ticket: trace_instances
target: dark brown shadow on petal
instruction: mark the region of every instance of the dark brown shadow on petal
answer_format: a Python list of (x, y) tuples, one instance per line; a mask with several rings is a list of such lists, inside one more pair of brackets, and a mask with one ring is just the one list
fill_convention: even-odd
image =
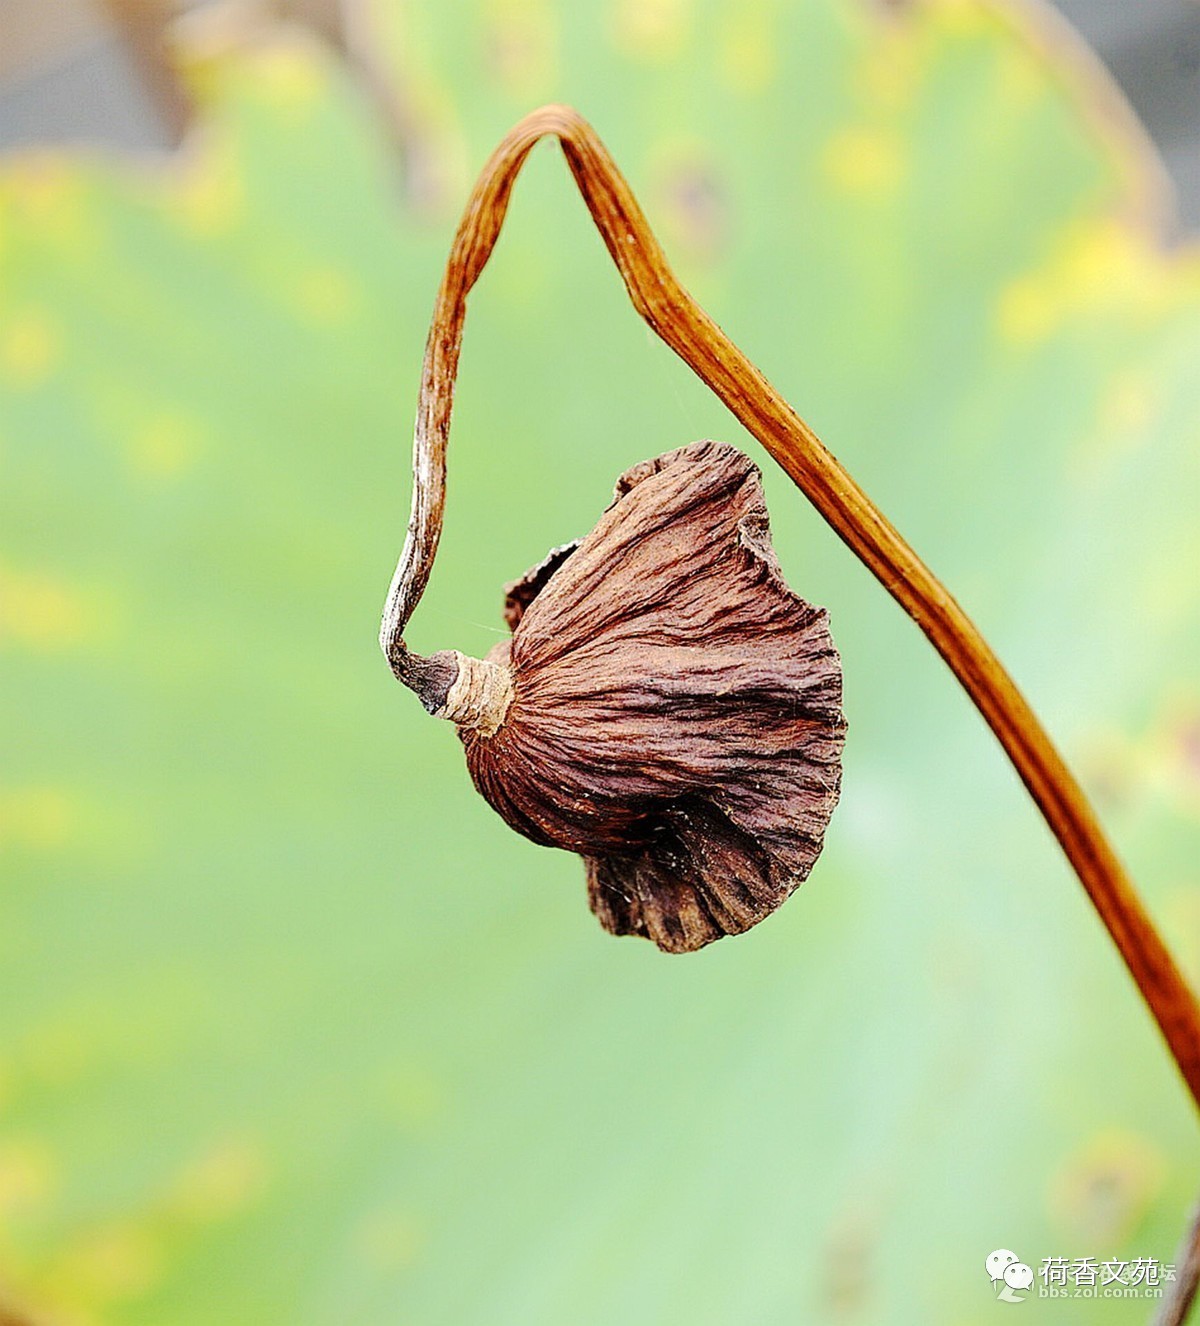
[(715, 806), (698, 798), (685, 798), (667, 810), (642, 849), (630, 855), (618, 854), (585, 860), (590, 905), (604, 928), (617, 935), (633, 934), (651, 938), (664, 952), (692, 952), (725, 935), (742, 933), (767, 916), (802, 882), (821, 848), (815, 843), (807, 866), (789, 875), (760, 845)]

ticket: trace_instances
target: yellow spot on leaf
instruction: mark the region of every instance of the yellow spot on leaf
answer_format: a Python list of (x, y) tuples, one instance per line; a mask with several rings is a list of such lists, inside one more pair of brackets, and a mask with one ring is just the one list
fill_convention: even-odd
[(1147, 261), (1148, 255), (1134, 233), (1121, 224), (1107, 221), (1083, 228), (1070, 238), (1061, 253), (1062, 277), (1064, 286), (1068, 291), (1079, 294), (1111, 291), (1114, 282), (1133, 294), (1141, 291), (1152, 274), (1152, 265)]
[(275, 108), (287, 112), (292, 120), (303, 118), (320, 99), (327, 85), (327, 76), (322, 65), (308, 48), (299, 44), (293, 47), (278, 47), (272, 50), (257, 63), (255, 70), (255, 85), (265, 100)]
[(169, 200), (169, 205), (183, 226), (200, 238), (213, 238), (227, 233), (236, 226), (244, 212), (244, 186), (235, 147), (230, 140), (224, 138), (208, 144), (202, 159), (192, 165)]
[(368, 1215), (359, 1226), (355, 1238), (356, 1248), (363, 1262), (372, 1270), (390, 1272), (402, 1269), (414, 1261), (422, 1242), (419, 1231), (410, 1217), (401, 1212), (392, 1210), (379, 1210)]
[(0, 328), (0, 375), (12, 385), (27, 389), (41, 385), (49, 375), (59, 357), (61, 348), (61, 335), (47, 312), (38, 308), (25, 308), (12, 314)]
[(0, 563), (0, 646), (17, 645), (37, 652), (57, 652), (67, 650), (97, 638), (104, 629), (105, 615), (96, 598), (42, 573), (20, 570)]
[(51, 224), (65, 212), (69, 212), (78, 204), (80, 191), (78, 176), (68, 168), (63, 159), (46, 154), (37, 153), (18, 157), (6, 164), (0, 195), (12, 206), (15, 216), (22, 221), (33, 221), (40, 225)]
[(1016, 345), (1028, 345), (1047, 337), (1055, 324), (1056, 306), (1052, 293), (1043, 282), (1031, 277), (1023, 277), (1010, 282), (999, 294), (996, 311), (996, 320), (1001, 337), (1008, 343)]
[(46, 153), (31, 153), (8, 161), (0, 178), (0, 232), (7, 224), (13, 234), (18, 234), (42, 249), (53, 246), (58, 256), (65, 255), (75, 259), (89, 258), (97, 253), (105, 239), (94, 209), (90, 205), (84, 175), (77, 169), (67, 165), (66, 160)]
[(614, 35), (619, 49), (630, 57), (652, 63), (664, 63), (678, 56), (683, 49), (690, 31), (692, 18), (690, 0), (617, 0), (614, 18)]
[(922, 69), (921, 55), (913, 25), (904, 23), (896, 25), (880, 26), (854, 73), (859, 93), (879, 109), (894, 112), (906, 109), (911, 103), (919, 85)]
[(1144, 1136), (1113, 1128), (1096, 1133), (1075, 1155), (1071, 1156), (1052, 1179), (1048, 1195), (1049, 1212), (1064, 1234), (1082, 1246), (1105, 1247), (1123, 1242), (1138, 1225), (1161, 1188), (1166, 1172), (1166, 1162), (1160, 1150)]
[(300, 314), (307, 322), (317, 325), (337, 325), (345, 323), (357, 310), (360, 304), (360, 295), (357, 286), (347, 275), (333, 268), (320, 268), (304, 273), (296, 284), (295, 295)]
[(1145, 239), (1119, 222), (1106, 220), (1076, 227), (1062, 236), (1044, 265), (1013, 280), (998, 293), (995, 324), (1002, 339), (1016, 346), (1030, 346), (1052, 335), (1070, 319), (1110, 312), (1127, 325), (1131, 317), (1154, 312), (1179, 289), (1163, 256), (1152, 251)]
[(167, 479), (174, 478), (192, 465), (200, 448), (198, 427), (185, 417), (172, 414), (162, 414), (152, 419), (134, 432), (128, 443), (128, 457), (134, 472), (153, 479)]
[(205, 1222), (227, 1218), (249, 1205), (260, 1195), (266, 1183), (266, 1164), (260, 1147), (246, 1138), (232, 1138), (221, 1141), (183, 1170), (175, 1184), (171, 1199), (171, 1209), (184, 1218)]
[(1014, 42), (1001, 44), (996, 49), (996, 95), (1003, 109), (1010, 113), (1029, 108), (1046, 89), (1046, 66), (1036, 58), (1026, 46)]
[(55, 1169), (48, 1148), (32, 1140), (14, 1140), (0, 1144), (0, 1222), (43, 1203), (53, 1190), (55, 1179)]
[(1083, 481), (1133, 455), (1148, 440), (1148, 430), (1158, 415), (1161, 406), (1160, 395), (1154, 382), (1137, 370), (1128, 369), (1114, 373), (1101, 398), (1094, 427), (1084, 436), (1071, 459), (1071, 466), (1076, 478)]
[(41, 851), (57, 848), (69, 839), (78, 824), (76, 809), (71, 799), (61, 790), (50, 787), (26, 787), (20, 788), (0, 789), (0, 848), (14, 847), (28, 850)]
[[(1181, 817), (1200, 819), (1200, 700), (1190, 689), (1165, 697), (1148, 723), (1135, 733), (1115, 728), (1092, 738), (1093, 749), (1087, 755), (1084, 766), (1089, 782), (1113, 802), (1138, 803), (1144, 813), (1150, 805)], [(1150, 604), (1157, 609), (1153, 614), (1170, 625), (1175, 619), (1170, 606), (1180, 604), (1185, 615), (1191, 610), (1190, 581), (1165, 575), (1145, 590)], [(1195, 566), (1200, 549), (1200, 541), (1194, 549), (1180, 548), (1181, 566)], [(1194, 875), (1200, 890), (1200, 866)], [(1155, 595), (1161, 595), (1161, 606), (1155, 603)]]
[(558, 75), (559, 15), (545, 0), (490, 0), (486, 39), (488, 63), (497, 81), (509, 96), (529, 101), (543, 99), (551, 95)]
[(1156, 411), (1157, 395), (1151, 383), (1140, 374), (1133, 372), (1124, 372), (1114, 377), (1103, 404), (1103, 415), (1109, 427), (1120, 436), (1145, 429), (1151, 421)]
[(959, 39), (976, 38), (998, 26), (997, 20), (982, 6), (962, 3), (958, 0), (937, 0), (929, 6), (936, 19), (936, 30), (938, 34)]
[(56, 1268), (55, 1278), (62, 1289), (88, 1303), (121, 1301), (141, 1297), (161, 1279), (163, 1260), (160, 1238), (151, 1230), (126, 1222), (103, 1225), (89, 1230), (63, 1251)]
[(845, 192), (863, 197), (877, 199), (891, 193), (900, 182), (903, 171), (902, 151), (898, 136), (884, 128), (850, 128), (835, 134), (826, 146), (822, 161), (823, 168), (833, 184)]
[(769, 11), (764, 7), (745, 6), (736, 10), (727, 30), (717, 45), (718, 72), (724, 85), (736, 93), (746, 96), (760, 94), (768, 90), (777, 75), (777, 56)]

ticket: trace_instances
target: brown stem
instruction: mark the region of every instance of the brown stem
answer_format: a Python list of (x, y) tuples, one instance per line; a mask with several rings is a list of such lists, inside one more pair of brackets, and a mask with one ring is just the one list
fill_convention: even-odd
[(1167, 1294), (1161, 1302), (1151, 1326), (1181, 1326), (1186, 1321), (1200, 1286), (1200, 1204), (1193, 1211), (1175, 1260), (1176, 1280), (1169, 1285)]
[(675, 278), (630, 189), (595, 132), (573, 108), (551, 104), (528, 115), (506, 135), (482, 171), (464, 212), (440, 288), (426, 349), (415, 430), (413, 507), (406, 542), (389, 592), (380, 642), (396, 676), (408, 681), (425, 662), (407, 652), (401, 635), (428, 581), (442, 526), (448, 429), (468, 293), (485, 265), (499, 234), (517, 174), (533, 145), (545, 135), (557, 137), (582, 196), (639, 314), (712, 390), (776, 460), (834, 530), (926, 634), (993, 730), (1075, 870), (1156, 1020), (1193, 1098), (1200, 1106), (1200, 1008), (1155, 928), (1081, 789), (1021, 693), (963, 610), (788, 403), (692, 299)]

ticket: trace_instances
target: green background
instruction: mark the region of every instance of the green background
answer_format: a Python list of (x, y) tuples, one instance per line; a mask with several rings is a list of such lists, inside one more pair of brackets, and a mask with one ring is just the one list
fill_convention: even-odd
[[(180, 49), (203, 112), (182, 158), (165, 167), (95, 155), (28, 155), (0, 160), (0, 613), (4, 699), (0, 843), (0, 1287), (32, 1322), (483, 1326), (637, 1323), (976, 1323), (1001, 1315), (982, 1266), (986, 1253), (1171, 1259), (1200, 1171), (1200, 1146), (1183, 1087), (1082, 893), (983, 724), (921, 636), (721, 408), (635, 317), (553, 147), (535, 152), (467, 321), (442, 553), (409, 641), (482, 653), (498, 638), (502, 583), (593, 523), (623, 467), (701, 436), (730, 439), (763, 461), (777, 547), (793, 587), (829, 610), (845, 667), (849, 731), (842, 801), (814, 876), (785, 908), (749, 934), (682, 959), (603, 934), (587, 910), (579, 861), (518, 839), (471, 790), (456, 737), (393, 682), (375, 644), (378, 614), (407, 518), (409, 432), (426, 323), (457, 213), (473, 174), (509, 123), (545, 99), (576, 103), (608, 141), (689, 288), (807, 418), (978, 620), (1078, 769), (1170, 942), (1200, 978), (1200, 528), (1200, 254), (1157, 243), (1155, 168), (1106, 84), (1041, 21), (980, 3), (928, 4), (902, 14), (862, 3), (460, 3), (377, 6), (388, 61), (407, 108), (405, 170), (352, 77), (308, 35), (286, 29), (239, 51)], [(1023, 1319), (1090, 1322), (1144, 1321), (1149, 1303), (1030, 1303)]]

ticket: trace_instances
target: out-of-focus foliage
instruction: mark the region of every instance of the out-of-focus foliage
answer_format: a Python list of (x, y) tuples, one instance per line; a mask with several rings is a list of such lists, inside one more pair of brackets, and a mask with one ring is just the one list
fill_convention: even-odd
[[(167, 172), (107, 159), (13, 158), (0, 164), (0, 569), (5, 715), (0, 914), (0, 1280), (32, 1319), (67, 1323), (512, 1324), (985, 1321), (993, 1311), (984, 1255), (1171, 1257), (1200, 1156), (1183, 1091), (1098, 924), (988, 733), (919, 635), (778, 474), (766, 476), (781, 558), (796, 589), (829, 608), (844, 657), (850, 734), (843, 801), (815, 875), (781, 912), (752, 933), (683, 960), (604, 935), (586, 910), (580, 863), (514, 837), (470, 789), (455, 736), (392, 682), (374, 644), (377, 614), (406, 519), (409, 424), (427, 316), (468, 177), (513, 118), (550, 97), (576, 102), (606, 136), (691, 288), (818, 429), (977, 617), (1085, 776), (1166, 933), (1200, 975), (1200, 695), (1197, 691), (1200, 269), (1195, 252), (1165, 257), (1138, 221), (1142, 166), (1068, 57), (987, 5), (947, 3), (891, 16), (862, 4), (622, 3), (550, 9), (531, 2), (384, 8), (386, 32), (427, 185), (417, 209), (366, 102), (319, 48), (298, 36), (193, 68), (207, 111), (186, 160)], [(411, 643), (481, 652), (497, 637), (501, 583), (593, 522), (623, 466), (702, 435), (753, 445), (633, 316), (554, 149), (532, 160), (467, 326), (443, 551)], [(1031, 1321), (1141, 1321), (1144, 1303), (1032, 1303)]]

